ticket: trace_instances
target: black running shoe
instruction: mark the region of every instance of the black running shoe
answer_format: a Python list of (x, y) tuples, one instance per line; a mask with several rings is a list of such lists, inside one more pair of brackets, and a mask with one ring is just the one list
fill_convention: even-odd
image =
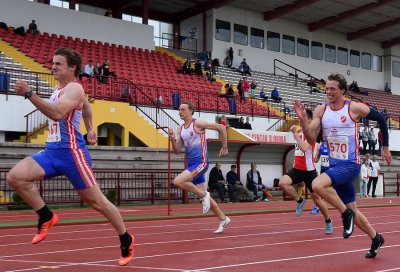
[(343, 238), (346, 239), (350, 237), (353, 232), (354, 226), (354, 218), (355, 214), (353, 210), (349, 208), (348, 207), (342, 215), (343, 227), (344, 227), (343, 234)]
[(382, 235), (378, 234), (377, 235), (376, 239), (374, 239), (372, 240), (372, 244), (370, 249), (366, 255), (364, 256), (367, 258), (373, 258), (377, 255), (379, 248), (383, 245), (385, 241)]

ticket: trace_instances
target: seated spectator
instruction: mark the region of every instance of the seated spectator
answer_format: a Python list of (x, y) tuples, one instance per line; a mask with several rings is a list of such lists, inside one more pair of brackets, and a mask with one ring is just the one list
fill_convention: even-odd
[(0, 22), (0, 29), (8, 30), (8, 25), (4, 22)]
[(101, 81), (102, 67), (98, 61), (94, 67), (93, 72), (93, 76), (95, 76), (98, 80), (100, 83), (102, 80)]
[(36, 34), (40, 34), (40, 31), (39, 33), (37, 25), (35, 21), (36, 20), (32, 20), (32, 21), (29, 25), (27, 32), (28, 33), (30, 33), (32, 35)]
[(227, 120), (225, 116), (226, 115), (222, 115), (220, 120), (219, 123), (220, 124), (225, 125), (223, 126), (227, 127)]
[(249, 65), (247, 63), (245, 58), (244, 58), (239, 67), (239, 71), (240, 71), (242, 75), (247, 75), (251, 76), (250, 69)]
[(206, 73), (204, 77), (205, 80), (211, 81), (212, 82), (217, 80), (209, 73), (211, 72), (206, 72)]
[(384, 89), (385, 92), (390, 93), (391, 93), (391, 90), (388, 84), (388, 82), (386, 82)]
[(354, 81), (350, 84), (349, 89), (350, 90), (356, 93), (360, 93), (360, 90), (356, 81)]
[(230, 68), (232, 67), (232, 63), (230, 58), (228, 57), (230, 56), (226, 56), (223, 62), (223, 65), (226, 67)]
[(85, 65), (83, 73), (82, 72), (79, 77), (81, 80), (83, 76), (84, 77), (91, 78), (94, 74), (94, 66), (92, 65), (92, 61), (90, 60), (89, 59), (88, 64)]
[(265, 101), (266, 100), (268, 100), (268, 96), (266, 96), (264, 89), (263, 87), (262, 90), (261, 90), (259, 95), (261, 96), (259, 97)]
[(202, 76), (203, 74), (200, 60), (197, 60), (194, 67), (194, 73), (198, 76)]
[(244, 117), (242, 117), (239, 119), (238, 128), (241, 129), (245, 129), (245, 126)]
[(244, 125), (244, 129), (252, 130), (252, 127), (250, 123), (250, 117), (246, 117), (246, 123)]
[(183, 65), (181, 71), (182, 74), (186, 74), (191, 75), (193, 72), (191, 68), (191, 64), (189, 59), (186, 59), (186, 60)]
[(205, 62), (204, 63), (204, 70), (209, 71), (211, 72), (212, 70), (212, 62), (210, 58), (207, 58)]
[(271, 91), (271, 99), (275, 100), (273, 101), (276, 102), (281, 102), (282, 98), (279, 96), (279, 92), (276, 87)]
[(250, 85), (250, 94), (249, 94), (251, 98), (254, 98), (255, 96), (255, 89), (257, 88), (257, 84), (255, 80), (252, 80), (251, 84)]
[(107, 77), (111, 76), (116, 77), (116, 75), (114, 71), (110, 71), (110, 67), (108, 59), (106, 59), (103, 64), (102, 67), (102, 74), (101, 74), (103, 77), (103, 83), (108, 83), (108, 81)]
[(14, 29), (13, 32), (14, 34), (22, 36), (25, 36), (25, 28), (22, 26), (19, 27)]
[(253, 200), (254, 200), (254, 196), (252, 192), (245, 187), (244, 187), (237, 174), (237, 169), (236, 165), (231, 165), (231, 170), (227, 173), (226, 178), (228, 185), (233, 186), (234, 191), (235, 195), (235, 198), (238, 202), (238, 199), (243, 199), (244, 195), (246, 195), (248, 199)]
[(113, 18), (111, 17), (113, 17), (112, 10), (111, 8), (108, 8), (105, 13), (104, 16), (109, 17)]
[(259, 201), (258, 196), (258, 192), (260, 189), (263, 193), (262, 197), (262, 201), (267, 202), (269, 201), (265, 192), (266, 192), (266, 186), (262, 183), (262, 179), (260, 173), (257, 169), (257, 167), (256, 163), (251, 163), (251, 168), (248, 172), (246, 176), (246, 187), (250, 190), (252, 190), (254, 195), (254, 199), (252, 200)]
[(216, 162), (215, 166), (210, 170), (208, 185), (211, 190), (216, 190), (218, 193), (221, 202), (227, 202), (225, 199), (225, 190), (227, 189), (229, 193), (229, 197), (231, 201), (236, 201), (234, 194), (234, 190), (232, 186), (229, 187), (225, 181), (221, 169), (221, 164), (220, 162)]

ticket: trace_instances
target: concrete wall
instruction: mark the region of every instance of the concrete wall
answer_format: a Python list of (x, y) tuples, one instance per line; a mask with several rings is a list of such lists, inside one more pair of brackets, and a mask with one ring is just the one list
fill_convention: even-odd
[(39, 3), (22, 0), (1, 0), (0, 20), (8, 24), (6, 25), (16, 27), (23, 26), (27, 28), (32, 19), (35, 19), (38, 26), (39, 31), (74, 37), (90, 39), (97, 41), (107, 42), (117, 44), (146, 49), (154, 49), (153, 32), (153, 27), (145, 25), (133, 23), (94, 14), (61, 8)]
[[(385, 82), (391, 81), (392, 92), (400, 95), (400, 78), (395, 78), (391, 76), (390, 65), (383, 62), (384, 72), (379, 72), (352, 67), (349, 65), (344, 65), (306, 58), (273, 51), (267, 50), (266, 39), (267, 31), (277, 32), (281, 34), (281, 49), (282, 47), (282, 36), (283, 34), (298, 38), (308, 39), (310, 42), (315, 41), (336, 46), (368, 53), (379, 56), (384, 56), (384, 51), (379, 43), (367, 40), (358, 39), (353, 41), (347, 41), (345, 34), (338, 33), (326, 30), (320, 30), (313, 32), (308, 32), (307, 25), (302, 24), (279, 19), (275, 19), (269, 22), (264, 22), (262, 13), (257, 13), (226, 6), (214, 10), (212, 33), (208, 33), (208, 39), (212, 40), (212, 48), (213, 58), (218, 58), (222, 61), (227, 54), (228, 47), (232, 46), (234, 50), (234, 66), (238, 66), (244, 57), (252, 69), (273, 73), (273, 59), (278, 59), (308, 73), (319, 78), (326, 78), (329, 73), (335, 71), (347, 75), (349, 70), (350, 75), (346, 77), (349, 82), (357, 81), (359, 86), (377, 89), (383, 89)], [(260, 49), (233, 43), (233, 27), (234, 23), (248, 26), (249, 36), (250, 41), (250, 26), (265, 30), (265, 49)], [(231, 23), (231, 42), (220, 41), (215, 39), (215, 19), (227, 21)], [(400, 50), (400, 46), (396, 46), (392, 51), (391, 55)], [(243, 56), (238, 55), (239, 50), (243, 50)]]

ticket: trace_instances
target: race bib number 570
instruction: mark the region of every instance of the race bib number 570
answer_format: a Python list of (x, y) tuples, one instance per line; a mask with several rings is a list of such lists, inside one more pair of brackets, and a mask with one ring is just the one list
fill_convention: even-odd
[(329, 137), (328, 142), (329, 140), (330, 157), (342, 160), (346, 160), (348, 159), (349, 149), (348, 138), (346, 137)]

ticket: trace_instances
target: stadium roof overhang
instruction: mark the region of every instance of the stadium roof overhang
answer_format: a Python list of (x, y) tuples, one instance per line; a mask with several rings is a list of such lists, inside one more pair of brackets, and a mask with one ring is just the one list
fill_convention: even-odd
[(354, 0), (350, 1), (344, 0), (276, 0), (272, 1), (252, 0), (178, 0), (171, 1), (159, 0), (115, 0), (111, 1), (101, 0), (69, 0), (74, 3), (89, 5), (106, 9), (111, 8), (121, 15), (123, 13), (143, 17), (145, 13), (151, 19), (176, 24), (191, 17), (211, 9), (227, 5), (247, 10), (264, 13), (264, 20), (269, 21), (279, 18), (305, 24), (311, 32), (325, 29), (346, 34), (349, 41), (360, 38), (372, 40), (381, 43), (382, 48), (386, 48), (400, 44), (400, 0)]

